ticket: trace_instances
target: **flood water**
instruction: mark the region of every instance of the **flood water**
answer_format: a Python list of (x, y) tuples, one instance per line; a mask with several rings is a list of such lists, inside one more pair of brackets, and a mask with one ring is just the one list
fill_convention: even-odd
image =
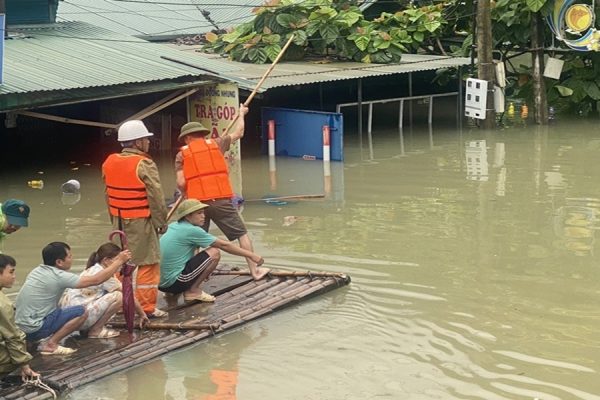
[[(331, 164), (331, 188), (326, 199), (275, 205), (248, 201), (242, 211), (257, 249), (270, 267), (347, 272), (352, 278), (351, 284), (137, 368), (80, 388), (68, 396), (72, 399), (198, 399), (202, 400), (359, 399), (600, 399), (600, 272), (595, 232), (600, 228), (600, 129), (594, 121), (561, 121), (549, 127), (520, 127), (488, 133), (477, 130), (435, 129), (375, 132), (372, 148), (353, 133), (345, 135), (345, 162)], [(89, 254), (103, 240), (109, 229), (98, 164), (63, 160), (39, 173), (25, 168), (2, 175), (2, 197), (25, 198), (32, 206), (30, 227), (9, 236), (3, 250), (17, 258), (19, 282), (40, 259), (39, 251), (48, 241), (63, 240), (72, 244), (78, 272)], [(249, 200), (269, 195), (321, 194), (325, 187), (322, 162), (277, 157), (275, 174), (269, 174), (269, 159), (263, 156), (243, 155), (243, 196)], [(62, 204), (59, 185), (72, 177), (82, 182), (82, 199), (75, 205)], [(171, 159), (159, 161), (166, 194), (173, 192)], [(26, 180), (44, 179), (43, 190), (28, 189)], [(242, 265), (235, 257), (225, 255), (224, 260)]]

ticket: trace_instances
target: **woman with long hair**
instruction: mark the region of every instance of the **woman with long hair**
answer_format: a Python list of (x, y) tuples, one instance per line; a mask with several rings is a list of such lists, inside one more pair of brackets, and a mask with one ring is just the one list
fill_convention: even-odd
[[(114, 275), (102, 284), (81, 289), (67, 289), (60, 301), (61, 307), (79, 305), (85, 306), (88, 312), (88, 318), (82, 326), (80, 331), (87, 332), (87, 338), (111, 338), (119, 335), (118, 331), (106, 328), (106, 323), (122, 308), (122, 284)], [(82, 272), (80, 276), (89, 276), (94, 275), (103, 269), (116, 262), (120, 262), (116, 257), (122, 250), (111, 241), (103, 244), (91, 254), (86, 265), (86, 269)], [(136, 299), (136, 312), (141, 320), (142, 324), (149, 320)]]

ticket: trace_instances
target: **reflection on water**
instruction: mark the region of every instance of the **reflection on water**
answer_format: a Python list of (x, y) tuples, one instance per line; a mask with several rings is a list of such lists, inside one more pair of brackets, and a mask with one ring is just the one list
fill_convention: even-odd
[[(243, 195), (247, 200), (242, 211), (257, 249), (270, 265), (290, 269), (345, 271), (353, 277), (352, 284), (191, 348), (73, 392), (73, 399), (277, 399), (600, 399), (600, 316), (596, 302), (600, 294), (595, 233), (600, 213), (600, 133), (595, 123), (566, 122), (550, 127), (523, 127), (494, 132), (440, 130), (374, 132), (372, 154), (351, 131), (345, 137), (345, 163), (330, 163), (329, 174), (321, 161), (247, 156), (243, 161)], [(39, 249), (50, 240), (65, 240), (73, 245), (79, 270), (87, 256), (110, 230), (104, 203), (98, 163), (72, 171), (70, 164), (43, 170), (44, 189), (30, 189), (26, 182), (37, 178), (37, 170), (22, 169), (1, 175), (2, 197), (25, 198), (32, 206), (30, 226), (8, 237), (4, 250), (18, 259), (18, 280), (39, 260)], [(61, 201), (60, 185), (72, 178), (81, 182), (80, 200), (70, 205)], [(263, 197), (326, 193), (325, 199), (265, 203)], [(173, 193), (171, 158), (159, 160), (166, 193)], [(236, 258), (224, 255), (225, 262), (240, 263)]]

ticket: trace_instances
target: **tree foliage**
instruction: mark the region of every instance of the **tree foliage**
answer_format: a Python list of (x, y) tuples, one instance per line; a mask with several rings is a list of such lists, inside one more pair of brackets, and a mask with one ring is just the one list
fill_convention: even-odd
[(294, 35), (293, 43), (284, 55), (286, 60), (298, 60), (312, 56), (331, 56), (339, 59), (358, 61), (368, 63), (384, 63), (399, 62), (403, 53), (417, 51), (437, 37), (446, 23), (443, 13), (443, 5), (408, 6), (404, 9), (393, 12), (385, 12), (370, 22), (365, 19), (363, 13), (355, 4), (342, 0), (271, 0), (254, 10), (256, 16), (254, 20), (240, 25), (230, 32), (220, 35), (210, 33), (206, 35), (207, 43), (203, 49), (211, 52), (228, 55), (231, 59), (244, 62), (265, 63), (274, 61), (281, 49), (292, 34)]

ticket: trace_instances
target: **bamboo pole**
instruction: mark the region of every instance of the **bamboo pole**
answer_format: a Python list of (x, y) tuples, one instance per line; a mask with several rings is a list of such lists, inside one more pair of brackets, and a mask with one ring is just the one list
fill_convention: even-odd
[(117, 128), (119, 126), (116, 124), (112, 124), (93, 121), (82, 120), (63, 117), (40, 113), (36, 112), (28, 111), (18, 111), (17, 114), (34, 118), (54, 121), (69, 124), (73, 124), (89, 126), (113, 129)]
[[(151, 322), (145, 325), (142, 329), (153, 330), (211, 330), (209, 329), (215, 330), (219, 328), (220, 324), (216, 323), (211, 324), (199, 323), (193, 323), (189, 321), (176, 323), (174, 322)], [(116, 321), (114, 322), (109, 322), (110, 325), (115, 328), (125, 328), (127, 323), (120, 321)], [(139, 329), (139, 326), (136, 326), (136, 329)]]
[(182, 99), (186, 98), (195, 93), (199, 90), (199, 88), (195, 88), (187, 91), (169, 100), (164, 102), (150, 110), (144, 112), (140, 112), (134, 115), (136, 119), (142, 120), (153, 114), (154, 114), (171, 105), (177, 102)]
[[(280, 60), (289, 46), (290, 46), (295, 36), (292, 34), (284, 46), (281, 50), (276, 58), (270, 66), (265, 72), (251, 93), (245, 101), (244, 106), (248, 107), (252, 100), (255, 96), (258, 90), (262, 85), (266, 79), (270, 74), (276, 65)], [(227, 134), (232, 127), (239, 118), (240, 114), (241, 113), (237, 113), (233, 120), (230, 122), (225, 131), (224, 134)]]
[[(347, 278), (347, 275), (343, 273), (325, 272), (298, 271), (270, 271), (267, 276), (282, 277), (333, 277), (345, 279)], [(216, 271), (210, 275), (238, 275), (242, 276), (246, 275), (250, 275), (250, 271)]]
[[(258, 82), (249, 96), (243, 104), (247, 107), (250, 103), (256, 94), (258, 90), (272, 71), (277, 63), (279, 62), (285, 52), (292, 42), (294, 35), (292, 35), (281, 50), (276, 58)], [(239, 118), (240, 114), (239, 111), (234, 118), (229, 124), (222, 135), (226, 135)], [(182, 197), (180, 197), (176, 203), (172, 207), (167, 217), (167, 221), (180, 204)]]
[(180, 196), (173, 205), (169, 211), (166, 219), (167, 221), (167, 223), (183, 200), (183, 196)]
[(279, 200), (294, 200), (313, 199), (324, 198), (326, 194), (307, 194), (305, 195), (298, 195), (282, 196), (262, 198), (248, 199), (249, 200), (244, 199), (244, 203), (251, 202), (259, 202)]

